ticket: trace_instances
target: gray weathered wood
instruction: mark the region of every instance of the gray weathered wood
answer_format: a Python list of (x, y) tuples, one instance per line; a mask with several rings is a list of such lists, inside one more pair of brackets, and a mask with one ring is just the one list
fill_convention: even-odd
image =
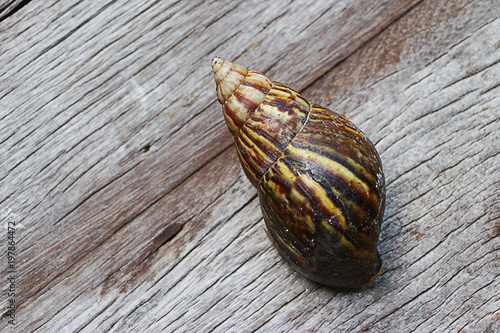
[[(2, 286), (2, 331), (228, 331), (340, 331), (439, 331), (500, 332), (500, 33), (500, 7), (496, 1), (427, 1), (409, 0), (387, 1), (149, 1), (121, 0), (115, 1), (31, 1), (0, 21), (0, 217), (4, 226), (16, 222), (16, 326), (8, 324), (6, 284)], [(387, 269), (375, 284), (361, 289), (341, 290), (325, 287), (304, 279), (284, 263), (266, 237), (255, 191), (244, 177), (216, 101), (209, 60), (216, 55), (260, 71), (303, 92), (307, 98), (347, 115), (372, 139), (381, 155), (387, 180), (387, 207), (379, 247)], [(7, 267), (7, 235), (0, 239), (3, 267)]]
[(9, 16), (13, 15), (14, 12), (22, 7), (23, 1), (24, 0), (4, 0), (0, 1), (0, 21), (8, 17)]

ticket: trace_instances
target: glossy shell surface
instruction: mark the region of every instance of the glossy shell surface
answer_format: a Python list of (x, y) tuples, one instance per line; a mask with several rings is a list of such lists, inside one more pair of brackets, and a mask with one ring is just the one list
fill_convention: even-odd
[(297, 92), (285, 85), (272, 81), (264, 75), (216, 57), (212, 62), (218, 98), (222, 105), (225, 121), (234, 138), (240, 162), (249, 180), (257, 189), (269, 237), (283, 258), (303, 275), (317, 282), (340, 287), (355, 287), (368, 284), (377, 279), (383, 270), (383, 263), (377, 250), (377, 245), (385, 204), (385, 187), (381, 161), (373, 145), (357, 127), (342, 115), (309, 102)]

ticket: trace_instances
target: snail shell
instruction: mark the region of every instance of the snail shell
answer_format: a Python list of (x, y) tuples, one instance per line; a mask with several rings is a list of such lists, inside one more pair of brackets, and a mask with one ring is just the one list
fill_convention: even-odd
[(225, 121), (234, 138), (238, 156), (245, 174), (257, 190), (269, 237), (284, 259), (306, 277), (324, 284), (342, 287), (355, 287), (373, 283), (383, 271), (383, 263), (377, 249), (378, 237), (383, 216), (385, 201), (385, 184), (380, 158), (374, 146), (356, 126), (343, 116), (308, 101), (298, 93), (285, 85), (272, 81), (264, 75), (216, 57), (212, 61), (218, 100), (222, 105)]

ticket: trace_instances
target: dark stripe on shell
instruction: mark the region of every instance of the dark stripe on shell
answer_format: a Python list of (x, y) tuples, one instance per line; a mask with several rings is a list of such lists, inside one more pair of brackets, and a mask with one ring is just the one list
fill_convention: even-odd
[[(330, 110), (313, 108), (307, 126), (304, 126), (300, 137), (293, 141), (296, 147), (309, 150), (320, 154), (338, 162), (347, 168), (371, 187), (376, 185), (377, 181), (377, 173), (381, 173), (380, 167), (381, 163), (378, 155), (372, 144), (355, 126), (344, 118)], [(333, 115), (326, 117), (324, 113), (325, 111)], [(346, 126), (353, 130), (345, 131)], [(360, 168), (353, 164), (353, 162), (361, 166)]]
[(264, 87), (250, 82), (245, 80), (242, 84), (253, 88), (260, 91), (261, 92), (266, 95), (268, 94), (270, 90)]
[(249, 110), (249, 114), (252, 114), (258, 106), (258, 103), (256, 103), (239, 92), (238, 88), (234, 93), (234, 96), (238, 101), (240, 103), (248, 110)]
[[(248, 121), (247, 124), (241, 128), (241, 132), (245, 133), (245, 134), (251, 142), (251, 143), (257, 147), (270, 158), (273, 162), (277, 160), (281, 154), (281, 151), (277, 147), (273, 145), (273, 141), (265, 136), (263, 132), (260, 132), (259, 128), (254, 128), (250, 127)], [(258, 173), (262, 176), (269, 166), (261, 161), (262, 163), (259, 164), (259, 168), (263, 171)], [(268, 145), (266, 142), (258, 140), (254, 140), (252, 136), (259, 136), (263, 138), (268, 141)], [(253, 149), (251, 147), (247, 145), (248, 149)]]
[(229, 117), (237, 128), (241, 128), (244, 124), (244, 122), (232, 112), (229, 109), (226, 103), (222, 105), (223, 111), (225, 117)]

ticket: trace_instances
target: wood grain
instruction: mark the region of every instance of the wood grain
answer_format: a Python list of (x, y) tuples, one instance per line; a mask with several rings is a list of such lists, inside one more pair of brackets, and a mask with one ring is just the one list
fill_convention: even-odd
[[(115, 0), (103, 2), (89, 1), (29, 1), (0, 21), (0, 217), (6, 230), (9, 222), (16, 224), (16, 326), (9, 324), (7, 286), (2, 285), (2, 331), (178, 331), (182, 332), (303, 331), (411, 331), (492, 332), (500, 330), (500, 97), (500, 7), (494, 0), (467, 1), (287, 1), (151, 1)], [(304, 279), (285, 264), (266, 237), (255, 191), (244, 177), (217, 102), (209, 63), (215, 54), (264, 73), (303, 92), (310, 99), (347, 115), (372, 139), (381, 155), (388, 185), (387, 207), (379, 247), (387, 270), (373, 286), (350, 290), (328, 288)], [(7, 266), (7, 235), (0, 242), (3, 268)]]
[(2, 21), (11, 16), (15, 14), (15, 12), (19, 10), (29, 2), (29, 0), (4, 0), (0, 1), (0, 21)]

